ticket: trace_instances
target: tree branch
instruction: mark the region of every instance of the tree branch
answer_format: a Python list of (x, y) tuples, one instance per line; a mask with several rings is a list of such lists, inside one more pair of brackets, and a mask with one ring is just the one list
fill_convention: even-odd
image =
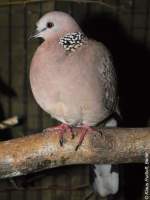
[(144, 162), (144, 152), (150, 153), (150, 128), (115, 128), (99, 129), (99, 132), (94, 131), (86, 135), (84, 140), (82, 144), (76, 152), (75, 148), (79, 140), (80, 135), (79, 133), (80, 129), (76, 128), (74, 131), (75, 136), (73, 140), (68, 132), (64, 136), (64, 143), (63, 147), (60, 146), (59, 141), (59, 134), (56, 132), (41, 133), (28, 136), (20, 138), (14, 139), (8, 141), (0, 142), (0, 178), (14, 177), (15, 176), (28, 174), (28, 173), (40, 171), (48, 168), (52, 168), (62, 166), (76, 164), (84, 164), (107, 163), (117, 163), (140, 162)]

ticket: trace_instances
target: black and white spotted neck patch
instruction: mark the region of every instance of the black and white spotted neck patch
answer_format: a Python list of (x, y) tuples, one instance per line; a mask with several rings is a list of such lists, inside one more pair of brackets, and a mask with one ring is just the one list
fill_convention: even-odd
[(64, 36), (65, 37), (60, 38), (59, 43), (60, 44), (61, 44), (66, 51), (75, 51), (78, 47), (82, 46), (84, 42), (85, 42), (87, 37), (82, 33), (80, 32), (72, 32), (74, 33), (69, 33)]

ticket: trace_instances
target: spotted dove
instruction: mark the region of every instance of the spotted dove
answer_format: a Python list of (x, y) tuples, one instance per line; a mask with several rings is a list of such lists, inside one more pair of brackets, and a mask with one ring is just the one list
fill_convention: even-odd
[[(54, 11), (44, 15), (36, 24), (37, 28), (35, 38), (41, 37), (45, 40), (37, 49), (33, 57), (30, 69), (30, 80), (32, 91), (36, 101), (43, 110), (59, 121), (68, 126), (84, 127), (92, 127), (102, 122), (110, 116), (116, 111), (117, 107), (116, 80), (116, 75), (114, 70), (110, 53), (103, 44), (94, 40), (90, 39), (84, 34), (79, 26), (71, 16), (65, 13), (58, 11)], [(104, 164), (99, 171), (98, 164), (95, 169), (97, 172), (97, 177), (101, 172), (104, 176), (110, 177), (109, 183), (107, 184), (103, 181), (98, 181), (94, 183), (98, 185), (95, 187), (98, 193), (103, 196), (116, 193), (119, 187), (114, 187), (114, 180), (117, 186), (118, 183), (118, 176), (114, 178), (111, 173), (111, 166), (107, 165), (105, 170), (103, 170)], [(98, 189), (99, 186), (103, 189)], [(111, 182), (111, 176), (113, 180)]]

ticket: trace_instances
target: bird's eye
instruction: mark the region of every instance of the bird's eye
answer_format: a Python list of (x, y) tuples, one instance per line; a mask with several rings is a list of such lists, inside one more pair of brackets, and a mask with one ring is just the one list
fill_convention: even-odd
[(47, 25), (48, 28), (50, 28), (54, 26), (54, 24), (52, 22), (48, 22)]

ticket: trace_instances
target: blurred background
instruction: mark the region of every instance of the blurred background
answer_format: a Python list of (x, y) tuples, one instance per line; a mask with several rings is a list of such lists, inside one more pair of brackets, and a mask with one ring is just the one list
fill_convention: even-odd
[[(29, 68), (32, 56), (35, 50), (40, 43), (40, 40), (28, 40), (30, 34), (34, 31), (37, 20), (45, 13), (54, 10), (59, 10), (64, 11), (72, 15), (80, 25), (87, 36), (91, 37), (104, 43), (112, 53), (116, 70), (118, 77), (118, 86), (120, 98), (120, 107), (122, 118), (118, 125), (122, 127), (144, 127), (149, 126), (150, 122), (150, 105), (149, 107), (150, 97), (149, 93), (150, 85), (149, 71), (150, 65), (150, 0), (51, 0), (8, 0), (1, 0), (0, 3), (0, 120), (2, 121), (13, 116), (18, 116), (19, 122), (17, 126), (0, 131), (0, 139), (1, 141), (36, 133), (49, 126), (56, 124), (57, 122), (41, 110), (33, 98), (30, 87), (29, 80)], [(90, 171), (89, 166), (68, 166), (22, 177), (0, 181), (0, 200), (75, 200), (82, 200), (86, 199), (95, 200), (102, 199), (94, 194), (90, 184), (89, 175)], [(140, 164), (127, 164), (125, 165), (120, 165), (120, 189), (118, 194), (113, 197), (103, 198), (103, 199), (130, 200), (144, 200), (144, 165)]]

